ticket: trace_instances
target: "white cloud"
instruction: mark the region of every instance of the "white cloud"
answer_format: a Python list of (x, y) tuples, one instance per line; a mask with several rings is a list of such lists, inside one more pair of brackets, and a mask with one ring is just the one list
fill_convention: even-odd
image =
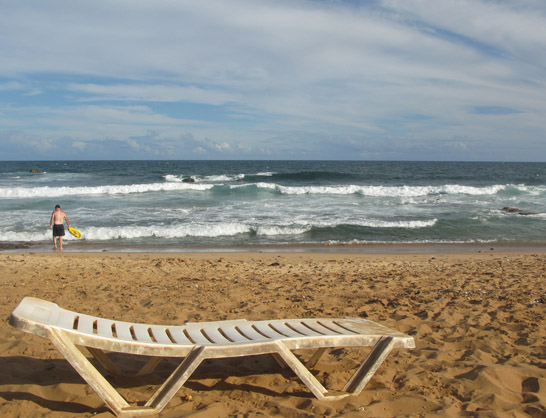
[(232, 102), (238, 101), (238, 96), (221, 90), (205, 89), (193, 86), (164, 85), (122, 84), (113, 85), (89, 84), (80, 84), (72, 83), (67, 86), (68, 90), (80, 93), (87, 93), (89, 97), (85, 96), (80, 100), (97, 100), (134, 101), (157, 102), (176, 102), (180, 101), (216, 105), (221, 105)]
[[(438, 147), (464, 137), (511, 141), (517, 131), (526, 135), (518, 140), (533, 143), (546, 129), (542, 116), (546, 111), (546, 54), (546, 3), (536, 0), (495, 1), (475, 0), (383, 0), (374, 2), (270, 1), (246, 0), (194, 2), (188, 1), (95, 1), (92, 5), (64, 0), (33, 4), (32, 9), (19, 2), (7, 2), (0, 17), (0, 50), (3, 58), (0, 73), (0, 116), (4, 125), (51, 138), (67, 136), (88, 141), (111, 137), (124, 141), (155, 129), (160, 139), (176, 138), (189, 132), (202, 140), (209, 137), (216, 147), (200, 147), (228, 154), (239, 147), (256, 150), (265, 144), (264, 153), (285, 135), (295, 131), (305, 132), (304, 138), (336, 138), (344, 134), (367, 146), (382, 137), (406, 138), (413, 134)], [(502, 118), (474, 113), (478, 107), (504, 107), (516, 111)], [(189, 105), (212, 105), (212, 109), (193, 107), (188, 113)], [(10, 101), (1, 98), (10, 93)]]
[(0, 91), (6, 91), (21, 90), (25, 88), (25, 87), (22, 83), (15, 81), (9, 81), (11, 82), (0, 83)]

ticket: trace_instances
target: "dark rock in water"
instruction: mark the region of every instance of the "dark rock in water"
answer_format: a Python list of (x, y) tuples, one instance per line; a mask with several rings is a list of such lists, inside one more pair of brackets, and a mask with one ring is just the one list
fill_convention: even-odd
[(33, 168), (28, 171), (31, 173), (41, 173), (43, 172), (37, 169)]
[(182, 181), (182, 182), (187, 183), (194, 183), (195, 181), (196, 180), (190, 177), (186, 178), (185, 177)]
[(503, 207), (502, 210), (509, 213), (515, 213), (521, 215), (535, 215), (538, 213), (531, 212), (527, 212), (517, 208), (505, 207)]

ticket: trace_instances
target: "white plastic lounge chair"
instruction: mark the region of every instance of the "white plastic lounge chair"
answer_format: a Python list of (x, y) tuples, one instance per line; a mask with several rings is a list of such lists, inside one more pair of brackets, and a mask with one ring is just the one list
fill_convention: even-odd
[[(319, 400), (336, 400), (352, 394), (358, 395), (393, 348), (415, 348), (414, 338), (365, 319), (299, 319), (260, 321), (237, 320), (199, 323), (187, 323), (181, 326), (137, 324), (99, 318), (77, 313), (60, 308), (57, 304), (26, 296), (10, 315), (10, 324), (24, 331), (48, 338), (116, 415), (125, 417), (142, 416), (158, 414), (172, 398), (204, 359), (211, 358), (226, 358), (265, 354), (271, 354), (281, 365), (290, 367)], [(103, 350), (151, 357), (138, 374), (142, 375), (151, 373), (163, 357), (184, 358), (180, 364), (157, 390), (144, 406), (130, 406), (127, 402), (89, 361), (76, 346), (84, 346), (104, 368), (114, 375), (121, 375), (120, 371)], [(326, 349), (334, 347), (357, 347), (374, 346), (370, 353), (340, 393), (330, 394), (315, 377), (290, 350), (299, 349), (317, 349), (306, 365), (313, 368)]]

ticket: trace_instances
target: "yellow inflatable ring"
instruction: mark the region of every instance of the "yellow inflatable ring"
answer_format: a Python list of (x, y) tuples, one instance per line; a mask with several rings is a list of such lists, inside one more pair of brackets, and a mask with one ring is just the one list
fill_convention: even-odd
[(81, 239), (81, 232), (76, 229), (72, 227), (69, 227), (68, 229), (69, 233), (73, 235), (75, 237), (79, 239), (80, 237)]

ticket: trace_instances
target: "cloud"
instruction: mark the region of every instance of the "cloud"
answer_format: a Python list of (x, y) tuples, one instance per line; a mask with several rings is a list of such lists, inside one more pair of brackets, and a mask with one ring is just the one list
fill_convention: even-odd
[(107, 100), (120, 101), (168, 102), (178, 102), (203, 103), (213, 105), (223, 105), (232, 102), (239, 101), (237, 95), (219, 90), (205, 89), (194, 86), (162, 85), (124, 84), (107, 85), (95, 84), (80, 84), (73, 83), (67, 86), (68, 91), (87, 94), (79, 100), (86, 101), (103, 101)]
[(21, 90), (25, 88), (25, 87), (22, 83), (15, 81), (12, 81), (8, 82), (0, 83), (0, 91), (8, 91)]
[[(21, 2), (7, 2), (0, 17), (0, 47), (3, 59), (0, 69), (0, 124), (33, 137), (48, 137), (52, 142), (72, 137), (88, 148), (108, 137), (136, 152), (153, 150), (191, 134), (202, 157), (237, 154), (259, 158), (283, 155), (310, 156), (314, 158), (353, 158), (357, 155), (393, 156), (393, 151), (379, 144), (397, 145), (406, 158), (437, 158), (455, 142), (462, 151), (483, 153), (493, 136), (510, 148), (514, 136), (534, 150), (522, 158), (532, 159), (546, 150), (535, 145), (545, 130), (546, 55), (539, 53), (546, 48), (546, 3), (536, 0), (462, 0), (458, 1), (386, 0), (364, 2), (212, 0), (207, 2), (131, 1), (82, 3), (57, 0), (28, 8)], [(419, 138), (411, 148), (402, 144), (410, 138)], [(503, 160), (515, 155), (507, 150)]]

